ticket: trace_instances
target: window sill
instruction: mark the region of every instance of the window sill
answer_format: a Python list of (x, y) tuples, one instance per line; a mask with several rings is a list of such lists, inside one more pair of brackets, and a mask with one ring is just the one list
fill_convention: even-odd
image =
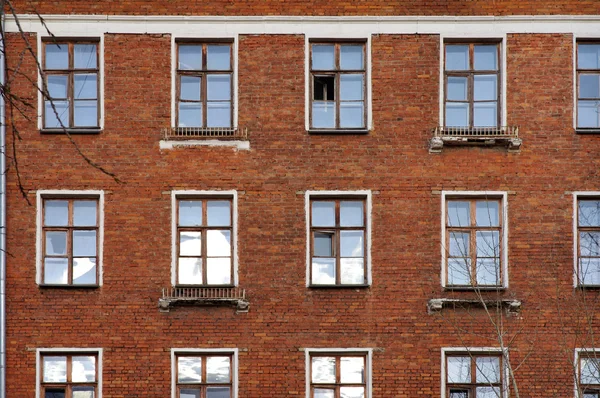
[(499, 298), (495, 299), (482, 298), (466, 299), (436, 298), (438, 299), (430, 299), (427, 304), (427, 309), (429, 314), (440, 313), (445, 308), (468, 308), (477, 307), (481, 308), (488, 307), (501, 307), (506, 309), (508, 315), (513, 315), (519, 313), (522, 304), (520, 300)]
[(369, 133), (369, 129), (308, 129), (308, 133), (312, 135), (339, 135), (337, 134), (344, 135), (365, 135)]
[(308, 286), (308, 288), (313, 289), (365, 289), (370, 287), (370, 285), (368, 284), (350, 284), (338, 285), (312, 284)]
[(506, 126), (490, 128), (456, 127), (451, 127), (441, 126), (433, 129), (434, 136), (429, 140), (429, 153), (441, 153), (444, 146), (470, 146), (474, 145), (483, 146), (506, 146), (509, 152), (519, 152), (523, 141), (518, 137), (518, 127), (514, 126)]
[(161, 150), (172, 150), (178, 148), (183, 148), (200, 146), (217, 147), (231, 147), (237, 150), (250, 150), (250, 142), (246, 140), (241, 141), (239, 140), (229, 140), (211, 139), (209, 140), (160, 140), (159, 146)]
[(88, 290), (92, 289), (96, 289), (100, 287), (100, 285), (95, 284), (91, 285), (85, 284), (77, 285), (55, 284), (41, 284), (37, 285), (41, 288), (46, 289), (68, 289), (66, 290), (81, 289)]
[(248, 312), (249, 306), (249, 302), (246, 297), (245, 289), (236, 288), (236, 287), (224, 286), (226, 287), (184, 287), (162, 288), (162, 296), (158, 301), (158, 307), (160, 312), (169, 312), (172, 307), (179, 306), (234, 306), (237, 312)]
[(575, 134), (600, 134), (600, 128), (576, 128), (575, 132), (577, 133)]
[(65, 129), (41, 129), (40, 132), (42, 134), (75, 134), (79, 135), (92, 134), (100, 134), (103, 130), (99, 128), (92, 128), (88, 129), (80, 128), (67, 128)]
[(577, 289), (586, 290), (599, 290), (600, 292), (600, 285), (594, 284), (578, 284), (577, 287)]

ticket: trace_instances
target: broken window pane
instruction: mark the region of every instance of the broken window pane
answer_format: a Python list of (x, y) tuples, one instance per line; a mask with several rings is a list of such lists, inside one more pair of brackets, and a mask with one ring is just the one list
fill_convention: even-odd
[(335, 101), (335, 76), (314, 76), (313, 99), (319, 101)]
[(96, 258), (73, 258), (73, 284), (96, 284)]
[(46, 255), (67, 255), (67, 233), (62, 231), (48, 231), (46, 234)]

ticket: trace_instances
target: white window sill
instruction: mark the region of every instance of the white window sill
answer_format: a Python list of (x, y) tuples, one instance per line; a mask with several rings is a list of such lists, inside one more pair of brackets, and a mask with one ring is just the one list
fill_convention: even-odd
[(170, 150), (180, 148), (194, 147), (198, 146), (219, 147), (231, 147), (237, 150), (250, 150), (250, 142), (246, 140), (223, 140), (213, 139), (211, 140), (161, 140), (159, 144), (161, 150)]

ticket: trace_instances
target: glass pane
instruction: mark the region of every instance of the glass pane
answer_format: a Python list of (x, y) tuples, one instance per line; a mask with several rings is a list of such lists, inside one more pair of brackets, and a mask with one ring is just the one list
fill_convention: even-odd
[(578, 69), (600, 69), (600, 44), (578, 44)]
[(230, 387), (208, 387), (207, 389), (207, 393), (206, 398), (230, 398)]
[(94, 387), (80, 386), (74, 386), (72, 389), (72, 397), (75, 398), (94, 398), (95, 394), (94, 396), (95, 391)]
[(227, 257), (231, 256), (231, 232), (227, 230), (207, 230), (207, 255), (210, 257)]
[(600, 384), (600, 360), (597, 358), (581, 358), (581, 384)]
[(363, 45), (340, 45), (340, 69), (345, 70), (357, 70), (364, 69), (363, 62)]
[(469, 240), (470, 234), (468, 233), (454, 232), (450, 232), (449, 237), (449, 257), (469, 257), (470, 248), (470, 244)]
[(476, 383), (487, 383), (491, 384), (500, 382), (500, 359), (497, 357), (476, 357)]
[(43, 359), (43, 382), (66, 382), (67, 378), (67, 358), (64, 356), (45, 356)]
[(340, 201), (340, 226), (345, 227), (353, 227), (357, 226), (359, 227), (363, 226), (364, 219), (363, 216), (364, 212), (363, 207), (363, 201)]
[(178, 68), (182, 70), (202, 70), (202, 47), (198, 45), (179, 45), (179, 63)]
[(201, 357), (179, 357), (177, 363), (178, 361), (178, 383), (187, 383), (202, 382), (202, 361)]
[(600, 285), (600, 259), (594, 258), (580, 258), (579, 263), (579, 273), (580, 283), (587, 285)]
[(211, 128), (214, 127), (220, 127), (231, 128), (231, 102), (209, 102), (207, 105), (207, 127)]
[(74, 93), (75, 99), (97, 99), (97, 74), (74, 74)]
[(197, 200), (180, 200), (179, 203), (179, 222), (178, 220), (180, 226), (202, 226), (202, 202)]
[(600, 232), (580, 232), (580, 256), (600, 257)]
[(341, 262), (340, 267), (340, 280), (341, 284), (365, 284), (364, 265), (364, 258), (343, 258), (339, 261)]
[(227, 101), (231, 99), (231, 79), (230, 75), (226, 74), (226, 75), (219, 74), (217, 75), (207, 75), (207, 99), (210, 101)]
[(343, 398), (364, 398), (364, 387), (341, 387), (340, 390), (340, 397)]
[(178, 127), (202, 127), (202, 108), (200, 103), (187, 103), (179, 102)]
[(497, 108), (497, 102), (486, 102), (484, 103), (474, 103), (474, 107), (473, 124), (474, 127), (496, 127), (498, 119)]
[(68, 284), (68, 259), (64, 258), (45, 258), (44, 267), (44, 284)]
[(194, 76), (180, 76), (180, 99), (185, 100), (200, 101), (201, 97), (201, 78)]
[(340, 371), (341, 383), (345, 383), (360, 384), (365, 382), (364, 373), (364, 369), (365, 361), (364, 357), (342, 357), (340, 361)]
[(63, 388), (46, 388), (45, 391), (44, 397), (47, 398), (65, 398), (65, 389)]
[(312, 227), (330, 227), (335, 226), (335, 202), (321, 201), (312, 201)]
[(487, 201), (476, 201), (476, 226), (499, 226), (499, 202), (495, 201)]
[(474, 75), (474, 101), (491, 100), (497, 100), (497, 75)]
[(47, 85), (48, 93), (51, 98), (55, 98), (62, 99), (67, 98), (67, 76), (61, 75), (47, 75)]
[(469, 70), (469, 45), (446, 45), (446, 70)]
[[(69, 101), (45, 101), (45, 117), (44, 128), (69, 128)], [(54, 108), (51, 106), (54, 105)]]
[(202, 284), (202, 258), (191, 258), (179, 258), (178, 267), (178, 284)]
[(231, 276), (231, 258), (207, 258), (207, 284), (212, 285), (226, 285), (232, 283)]
[(45, 211), (44, 224), (46, 226), (68, 226), (68, 201), (64, 200), (45, 200), (44, 203), (44, 213)]
[(467, 100), (468, 81), (466, 77), (447, 77), (447, 91), (446, 95), (448, 100), (454, 100), (463, 101)]
[(474, 70), (498, 70), (497, 52), (497, 45), (474, 45)]
[(314, 243), (314, 255), (321, 257), (333, 257), (333, 250), (332, 243), (334, 235), (332, 233), (328, 233), (314, 232), (313, 245)]
[(188, 388), (184, 389), (180, 389), (180, 391), (179, 398), (200, 398), (200, 390), (198, 389), (191, 389)]
[(460, 201), (448, 201), (448, 225), (452, 227), (459, 227), (470, 226), (470, 202)]
[(96, 258), (74, 258), (73, 261), (73, 284), (96, 284)]
[(499, 257), (500, 253), (499, 231), (476, 231), (476, 249), (477, 257)]
[(579, 74), (579, 98), (600, 98), (600, 75), (596, 74)]
[(75, 230), (73, 233), (73, 256), (89, 256), (91, 257), (96, 256), (96, 231), (90, 231)]
[(207, 383), (230, 383), (230, 357), (207, 357)]
[(587, 101), (579, 100), (578, 103), (577, 120), (578, 118), (577, 126), (583, 128), (591, 128), (600, 127), (600, 101)]
[(77, 69), (93, 69), (97, 68), (97, 44), (74, 44), (74, 67)]
[(471, 383), (471, 357), (462, 357), (452, 356), (447, 358), (447, 383)]
[(500, 388), (498, 387), (477, 387), (476, 390), (476, 394), (477, 398), (498, 398), (503, 396), (500, 393)]
[(46, 44), (45, 49), (45, 69), (68, 69), (69, 65), (68, 63), (69, 59), (68, 49), (68, 45), (63, 43), (64, 44)]
[(96, 226), (97, 221), (96, 218), (96, 210), (97, 202), (89, 200), (82, 200), (80, 201), (74, 201), (73, 206), (73, 219), (74, 217), (73, 224), (75, 226)]
[(363, 249), (364, 243), (364, 231), (340, 231), (341, 249), (341, 257), (363, 257), (364, 255)]
[(331, 70), (335, 69), (334, 49), (334, 45), (328, 45), (312, 45), (312, 70)]
[(207, 70), (230, 70), (230, 45), (207, 45)]
[(98, 125), (98, 119), (97, 100), (88, 100), (84, 101), (74, 101), (74, 126), (81, 127), (93, 127)]
[(469, 103), (454, 103), (446, 102), (446, 127), (465, 127), (469, 126)]
[(201, 256), (201, 232), (187, 231), (180, 231), (180, 255), (189, 256)]
[(600, 200), (579, 200), (578, 205), (579, 210), (578, 213), (578, 225), (583, 227), (592, 226), (600, 226)]
[(471, 260), (470, 258), (448, 258), (448, 283), (451, 285), (457, 285), (470, 286), (471, 282), (470, 278)]
[(95, 372), (96, 366), (96, 358), (93, 356), (74, 356), (72, 359), (72, 382), (95, 382), (96, 378)]
[(335, 361), (336, 362), (334, 357), (312, 357), (312, 383), (336, 383)]
[(312, 258), (312, 284), (335, 284), (335, 259), (331, 258)]
[(207, 226), (231, 226), (231, 212), (230, 208), (231, 202), (229, 201), (207, 201)]
[(340, 100), (345, 101), (358, 101), (363, 100), (363, 74), (341, 74), (340, 77)]
[(468, 391), (459, 391), (451, 390), (450, 393), (450, 397), (448, 398), (469, 398)]
[(499, 258), (483, 258), (485, 259), (478, 258), (476, 262), (476, 280), (478, 285), (496, 286), (500, 284), (499, 269), (500, 261), (499, 263)]
[(341, 102), (340, 105), (340, 128), (360, 128), (365, 126), (364, 121), (364, 109), (363, 102)]
[(334, 398), (334, 390), (318, 388), (319, 389), (314, 389), (314, 398)]
[(45, 249), (46, 255), (66, 255), (67, 233), (60, 231), (47, 231), (46, 234), (46, 251)]
[(312, 128), (335, 128), (335, 103), (330, 101), (323, 101), (319, 102), (315, 101), (312, 104)]

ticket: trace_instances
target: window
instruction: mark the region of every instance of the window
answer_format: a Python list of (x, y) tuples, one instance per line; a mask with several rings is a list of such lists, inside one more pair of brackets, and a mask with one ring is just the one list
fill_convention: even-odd
[(445, 358), (446, 366), (445, 382), (446, 398), (505, 398), (503, 374), (503, 363), (502, 356), (498, 354), (490, 354), (466, 352), (464, 353), (446, 353)]
[(499, 68), (500, 48), (499, 43), (485, 43), (445, 43), (445, 80), (444, 84), (445, 90), (445, 127), (468, 128), (498, 127), (500, 123), (500, 73)]
[(487, 195), (453, 195), (444, 193), (444, 230), (443, 253), (445, 260), (445, 286), (451, 287), (482, 288), (491, 288), (506, 285), (503, 276), (504, 265), (506, 261), (505, 249), (506, 245), (506, 235), (505, 226), (506, 222), (505, 195), (501, 194)]
[(232, 99), (233, 91), (232, 43), (223, 42), (209, 43), (177, 42), (177, 50), (176, 92), (177, 100), (177, 127), (207, 128), (231, 128), (233, 124)]
[(41, 253), (39, 257), (40, 273), (40, 283), (44, 285), (69, 286), (99, 286), (99, 267), (101, 260), (102, 222), (101, 212), (102, 206), (102, 193), (95, 191), (72, 192), (56, 191), (38, 191), (39, 227), (38, 234)]
[(174, 197), (176, 228), (174, 234), (176, 250), (175, 254), (176, 262), (175, 267), (176, 285), (202, 285), (207, 286), (216, 285), (235, 285), (234, 259), (235, 247), (235, 194), (225, 194), (221, 192), (214, 192), (199, 196), (193, 192), (182, 193), (182, 191), (174, 192)]
[(234, 389), (234, 354), (228, 353), (218, 353), (178, 353), (175, 358), (176, 364), (176, 398), (235, 398), (237, 395)]
[(369, 225), (368, 212), (370, 208), (370, 195), (331, 196), (324, 192), (307, 192), (309, 203), (308, 213), (309, 257), (309, 275), (310, 285), (315, 286), (321, 285), (328, 286), (347, 286), (365, 285), (369, 283), (368, 267), (369, 261)]
[(342, 352), (310, 352), (309, 398), (369, 398), (369, 390), (370, 378), (367, 352)]
[(365, 43), (344, 42), (340, 43), (325, 42), (321, 43), (312, 42), (310, 46), (310, 57), (311, 105), (310, 123), (311, 129), (366, 129), (366, 117), (365, 94), (366, 90)]
[(600, 286), (600, 198), (590, 197), (579, 197), (577, 200), (577, 231), (576, 235), (577, 243), (577, 264), (578, 284), (590, 286)]
[(43, 129), (98, 129), (100, 116), (99, 103), (99, 84), (98, 41), (75, 41), (49, 40), (43, 42), (44, 53), (43, 66), (45, 84), (49, 98), (44, 98), (43, 123)]
[(39, 395), (40, 398), (94, 398), (100, 396), (99, 387), (99, 360), (98, 352), (76, 352), (71, 351), (67, 352), (40, 352), (41, 364)]
[(586, 129), (596, 129), (600, 128), (600, 43), (584, 42), (579, 42), (577, 45), (577, 128)]
[(600, 353), (593, 350), (578, 350), (578, 360), (579, 358), (578, 375), (579, 384), (578, 388), (581, 398), (596, 398), (600, 397)]

